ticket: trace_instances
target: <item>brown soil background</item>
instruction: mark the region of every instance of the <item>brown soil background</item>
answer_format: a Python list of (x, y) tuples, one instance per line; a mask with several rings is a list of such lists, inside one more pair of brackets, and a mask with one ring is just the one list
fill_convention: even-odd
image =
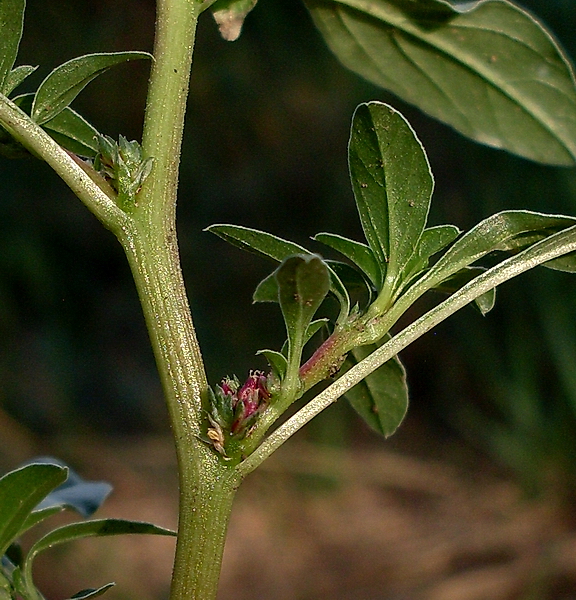
[[(438, 459), (385, 444), (353, 450), (319, 446), (296, 440), (282, 448), (243, 484), (234, 509), (225, 555), (219, 600), (564, 600), (576, 598), (576, 530), (570, 505), (553, 494), (529, 499), (513, 479), (496, 470), (486, 459), (470, 455), (463, 461), (458, 447), (447, 448)], [(97, 515), (150, 521), (168, 527), (176, 527), (176, 470), (170, 438), (99, 440), (92, 438), (59, 440), (56, 453), (87, 478), (110, 480), (116, 489)], [(124, 536), (112, 539), (89, 540), (53, 549), (36, 561), (37, 582), (49, 600), (69, 597), (78, 590), (115, 581), (118, 585), (105, 595), (110, 600), (158, 600), (167, 598), (174, 540), (145, 536)], [(2, 448), (2, 462), (29, 458), (35, 449), (11, 427), (13, 441)]]

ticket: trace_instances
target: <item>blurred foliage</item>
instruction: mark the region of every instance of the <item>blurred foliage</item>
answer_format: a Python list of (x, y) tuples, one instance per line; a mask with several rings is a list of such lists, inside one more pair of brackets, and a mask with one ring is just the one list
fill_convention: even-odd
[[(272, 265), (230, 247), (201, 229), (213, 223), (228, 222), (263, 229), (304, 244), (315, 231), (328, 230), (361, 240), (347, 169), (346, 150), (352, 113), (358, 102), (374, 99), (388, 101), (404, 113), (424, 143), (436, 178), (436, 192), (431, 223), (452, 222), (464, 229), (503, 207), (575, 214), (576, 171), (546, 167), (476, 145), (346, 71), (329, 53), (302, 4), (287, 0), (262, 0), (247, 19), (240, 39), (233, 43), (223, 42), (210, 15), (203, 15), (199, 28), (181, 176), (179, 227), (182, 255), (191, 302), (211, 381), (265, 366), (264, 359), (253, 354), (260, 347), (277, 347), (283, 338), (282, 318), (276, 306), (250, 306), (252, 290)], [(21, 162), (0, 161), (2, 184), (0, 203), (0, 406), (37, 431), (52, 434), (86, 427), (119, 432), (165, 429), (167, 421), (138, 302), (120, 247), (44, 165), (29, 159)], [(571, 376), (576, 340), (568, 328), (574, 320), (576, 288), (571, 278), (540, 270), (502, 288), (495, 311), (485, 318), (468, 309), (405, 352), (414, 412), (467, 431), (519, 471), (535, 473), (535, 455), (552, 456), (548, 443), (562, 444), (558, 456), (575, 455), (572, 431), (576, 429), (576, 385)], [(43, 65), (30, 79), (37, 85), (50, 69), (78, 53), (152, 48), (154, 0), (53, 0), (29, 5), (19, 62)], [(117, 69), (92, 83), (73, 106), (105, 134), (135, 139), (140, 137), (148, 64), (133, 64)], [(522, 2), (551, 27), (572, 57), (576, 55), (573, 0), (529, 0)], [(310, 428), (322, 439), (340, 440), (362, 427), (345, 407), (339, 405)], [(502, 428), (519, 438), (503, 451)], [(479, 427), (462, 426), (469, 419)]]

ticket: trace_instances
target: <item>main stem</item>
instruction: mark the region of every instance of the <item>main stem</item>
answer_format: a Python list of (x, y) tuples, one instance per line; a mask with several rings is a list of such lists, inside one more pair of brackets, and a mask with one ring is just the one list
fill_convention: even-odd
[(143, 136), (143, 154), (154, 158), (153, 170), (138, 197), (138, 208), (133, 212), (134, 234), (121, 239), (129, 260), (142, 304), (164, 390), (173, 430), (179, 467), (180, 500), (178, 536), (170, 600), (213, 600), (216, 596), (226, 531), (234, 494), (242, 477), (199, 438), (204, 417), (203, 404), (207, 387), (206, 376), (182, 278), (176, 233), (175, 218), (180, 153), (197, 20), (201, 10), (199, 2), (192, 0), (158, 0), (154, 60), (150, 82)]

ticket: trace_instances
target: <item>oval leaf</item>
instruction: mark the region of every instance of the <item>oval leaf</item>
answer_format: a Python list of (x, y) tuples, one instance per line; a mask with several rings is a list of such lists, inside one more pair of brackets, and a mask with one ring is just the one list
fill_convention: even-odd
[(36, 93), (31, 114), (32, 119), (38, 124), (42, 124), (52, 119), (72, 102), (85, 86), (98, 76), (114, 66), (127, 61), (151, 58), (151, 54), (144, 52), (119, 52), (115, 53), (98, 53), (75, 58), (61, 65), (52, 71), (40, 85)]
[(326, 296), (330, 288), (330, 278), (328, 268), (322, 259), (316, 255), (297, 255), (288, 258), (280, 265), (275, 274), (278, 285), (278, 298), (285, 322), (289, 341), (289, 362), (294, 362), (299, 359), (306, 340), (306, 333), (314, 315)]
[(433, 180), (427, 157), (421, 144), (411, 127), (401, 114), (388, 105), (377, 102), (359, 105), (354, 114), (349, 149), (349, 162), (353, 189), (362, 225), (367, 241), (382, 272), (386, 273), (383, 289), (394, 290), (403, 269), (414, 253), (426, 224), (433, 188)]
[(10, 544), (20, 531), (30, 514), (49, 492), (66, 480), (68, 469), (54, 464), (30, 464), (4, 475), (0, 480), (0, 557), (4, 554)]
[[(392, 435), (402, 422), (407, 412), (409, 399), (406, 378), (406, 371), (398, 358), (394, 357), (348, 391), (345, 396), (352, 406), (370, 427), (385, 437)], [(345, 362), (342, 372), (343, 373), (373, 352), (379, 346), (371, 345), (357, 348), (352, 351)]]
[(344, 65), (369, 80), (387, 89), (476, 141), (512, 152), (540, 162), (564, 165), (574, 164), (576, 153), (576, 93), (573, 71), (566, 57), (552, 37), (529, 13), (505, 0), (489, 0), (460, 4), (458, 9), (449, 3), (430, 0), (411, 2), (404, 0), (306, 0), (315, 22), (332, 50)]

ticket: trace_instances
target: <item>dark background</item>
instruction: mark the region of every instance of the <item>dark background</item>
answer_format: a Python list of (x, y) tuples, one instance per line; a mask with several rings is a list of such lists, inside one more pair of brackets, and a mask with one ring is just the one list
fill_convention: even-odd
[[(402, 109), (424, 143), (437, 181), (430, 224), (453, 223), (466, 230), (487, 215), (509, 207), (574, 214), (575, 170), (542, 166), (473, 143), (345, 70), (328, 51), (303, 6), (291, 0), (262, 0), (246, 21), (243, 35), (234, 44), (222, 41), (209, 14), (202, 16), (198, 32), (181, 175), (178, 220), (183, 266), (194, 316), (211, 383), (235, 373), (242, 379), (249, 370), (266, 366), (254, 353), (261, 348), (279, 348), (285, 338), (278, 308), (251, 304), (251, 292), (273, 265), (234, 248), (202, 230), (211, 223), (228, 222), (260, 228), (311, 247), (310, 236), (325, 230), (362, 240), (347, 174), (346, 149), (352, 112), (358, 103), (377, 98)], [(0, 161), (0, 412), (37, 436), (53, 439), (77, 433), (116, 434), (166, 433), (168, 425), (140, 308), (120, 246), (44, 164), (32, 160)], [(576, 282), (573, 276), (540, 269), (502, 287), (495, 310), (484, 318), (469, 307), (403, 353), (411, 387), (410, 422), (424, 424), (425, 438), (417, 443), (433, 446), (454, 438), (486, 452), (519, 475), (528, 489), (537, 490), (552, 483), (572, 494), (576, 423), (576, 332), (574, 327)], [(152, 50), (154, 7), (152, 0), (54, 0), (29, 3), (18, 64), (41, 64), (30, 80), (35, 87), (55, 65), (89, 51)], [(140, 139), (148, 66), (143, 62), (119, 67), (91, 83), (73, 105), (104, 134)], [(342, 402), (310, 424), (310, 438), (337, 445), (377, 440)], [(576, 52), (574, 32), (576, 17), (572, 0), (534, 0), (523, 2), (549, 25), (572, 57)]]

